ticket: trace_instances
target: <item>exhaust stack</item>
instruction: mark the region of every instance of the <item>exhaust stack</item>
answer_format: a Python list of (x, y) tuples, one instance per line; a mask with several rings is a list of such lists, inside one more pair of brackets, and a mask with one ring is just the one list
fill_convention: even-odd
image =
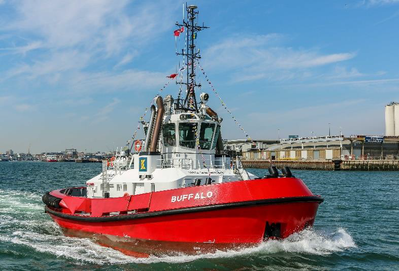
[(150, 152), (156, 152), (157, 150), (158, 143), (159, 137), (161, 130), (163, 119), (163, 118), (165, 111), (163, 103), (163, 100), (161, 96), (156, 97), (157, 111), (156, 119), (150, 145)]

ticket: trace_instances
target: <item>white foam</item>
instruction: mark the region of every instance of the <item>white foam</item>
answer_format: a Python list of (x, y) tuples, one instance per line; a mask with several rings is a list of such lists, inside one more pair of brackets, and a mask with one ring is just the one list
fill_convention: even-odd
[(151, 256), (148, 258), (136, 258), (128, 256), (118, 251), (98, 245), (88, 239), (82, 238), (72, 238), (59, 235), (49, 235), (32, 232), (16, 231), (9, 237), (0, 235), (0, 240), (30, 247), (42, 253), (49, 253), (59, 257), (74, 259), (79, 263), (114, 264), (138, 263), (145, 264), (164, 262), (169, 263), (181, 263), (194, 261), (200, 259), (230, 258), (240, 256), (245, 256), (255, 254), (294, 253), (307, 254), (326, 255), (342, 251), (349, 248), (355, 248), (356, 245), (352, 238), (344, 229), (340, 228), (336, 232), (329, 234), (325, 234), (319, 233), (313, 230), (306, 230), (281, 241), (273, 240), (262, 243), (257, 246), (238, 250), (218, 251), (214, 253), (210, 253), (195, 255), (188, 255), (182, 254), (175, 256)]
[[(320, 255), (326, 255), (347, 249), (357, 247), (352, 238), (344, 229), (340, 228), (334, 232), (329, 234), (319, 232), (312, 230), (307, 230), (292, 235), (288, 238), (284, 240), (271, 240), (260, 244), (254, 247), (236, 250), (218, 251), (214, 253), (210, 253), (195, 255), (188, 255), (182, 254), (175, 256), (151, 256), (148, 258), (136, 258), (128, 256), (118, 251), (95, 244), (91, 240), (82, 238), (72, 238), (63, 236), (55, 222), (49, 220), (38, 219), (37, 215), (39, 210), (44, 210), (39, 195), (28, 192), (8, 190), (0, 190), (1, 197), (0, 200), (0, 228), (5, 228), (12, 229), (14, 232), (7, 235), (0, 235), (0, 240), (33, 248), (39, 252), (52, 254), (58, 257), (73, 259), (79, 263), (113, 264), (136, 263), (141, 263), (145, 264), (161, 262), (172, 263), (180, 263), (189, 262), (205, 258), (211, 259), (218, 258), (227, 258), (257, 254), (292, 253), (302, 253)], [(18, 218), (8, 214), (18, 214), (23, 212), (25, 215)], [(29, 219), (33, 214), (36, 218)]]
[(2, 196), (7, 195), (13, 197), (22, 197), (28, 199), (35, 200), (39, 200), (41, 199), (41, 195), (36, 194), (36, 193), (24, 191), (14, 190), (6, 190), (0, 189), (0, 193)]
[(6, 190), (0, 190), (0, 194), (2, 195), (0, 198), (0, 213), (25, 213), (28, 211), (43, 210), (43, 204), (40, 197), (36, 194), (29, 192), (20, 191)]

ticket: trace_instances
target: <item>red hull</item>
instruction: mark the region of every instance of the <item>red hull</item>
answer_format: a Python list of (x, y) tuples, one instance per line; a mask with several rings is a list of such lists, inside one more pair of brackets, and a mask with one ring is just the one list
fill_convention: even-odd
[[(75, 197), (64, 196), (60, 204), (64, 208), (56, 209), (46, 206), (46, 210), (67, 235), (82, 236), (103, 236), (97, 239), (103, 244), (123, 251), (132, 249), (137, 252), (148, 253), (182, 250), (186, 252), (194, 252), (198, 249), (208, 249), (237, 246), (247, 246), (262, 242), (265, 238), (272, 237), (285, 238), (291, 234), (313, 224), (321, 198), (313, 195), (306, 187), (301, 180), (294, 178), (276, 178), (259, 180), (243, 181), (163, 191), (115, 199), (100, 199), (94, 200)], [(115, 212), (119, 207), (121, 214), (109, 217), (108, 212)], [(78, 215), (82, 210), (92, 215), (86, 216)], [(52, 195), (61, 197), (60, 191), (53, 191)], [(136, 210), (134, 214), (129, 214), (132, 210)], [(114, 206), (109, 209), (110, 203)]]

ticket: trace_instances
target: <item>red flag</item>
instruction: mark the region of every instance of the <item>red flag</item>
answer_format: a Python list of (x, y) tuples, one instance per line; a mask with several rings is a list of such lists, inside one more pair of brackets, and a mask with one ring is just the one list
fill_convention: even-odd
[(174, 31), (174, 36), (177, 37), (179, 36), (181, 32), (180, 33), (180, 29)]
[(173, 79), (179, 74), (176, 73), (172, 74), (166, 77), (169, 78)]
[(181, 27), (181, 28), (174, 31), (174, 36), (178, 37), (180, 34), (184, 32), (184, 27)]

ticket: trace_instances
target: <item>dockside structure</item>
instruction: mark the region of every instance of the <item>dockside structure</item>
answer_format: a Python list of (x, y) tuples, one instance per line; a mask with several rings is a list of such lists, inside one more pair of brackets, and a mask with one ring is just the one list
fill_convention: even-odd
[(245, 140), (229, 140), (225, 142), (226, 150), (231, 152), (235, 152), (241, 156), (243, 160), (258, 160), (281, 161), (327, 161), (340, 160), (344, 161), (353, 160), (394, 160), (399, 159), (399, 136), (377, 136), (355, 135), (350, 136), (338, 135), (335, 136), (295, 138), (276, 140), (255, 140), (251, 141)]

